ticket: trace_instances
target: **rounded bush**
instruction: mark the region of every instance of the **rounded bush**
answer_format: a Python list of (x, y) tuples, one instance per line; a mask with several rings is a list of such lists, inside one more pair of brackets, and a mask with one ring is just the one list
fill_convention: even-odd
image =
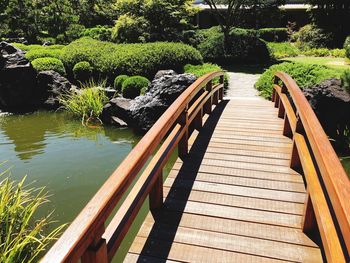
[(44, 47), (40, 48), (33, 49), (27, 52), (28, 53), (24, 56), (30, 61), (32, 61), (38, 58), (50, 57), (60, 59), (61, 51), (60, 49), (56, 49)]
[(122, 89), (122, 93), (123, 97), (133, 99), (141, 94), (141, 91), (145, 89), (149, 85), (149, 81), (147, 78), (140, 76), (134, 76), (128, 78), (123, 82)]
[(120, 91), (122, 90), (122, 86), (125, 80), (129, 78), (129, 76), (125, 75), (120, 75), (116, 77), (114, 81), (114, 89), (118, 90), (116, 91)]
[(57, 72), (61, 74), (61, 75), (65, 75), (66, 74), (64, 66), (61, 60), (54, 58), (47, 57), (45, 58), (38, 58), (32, 61), (31, 63), (34, 68), (35, 69), (39, 72), (41, 71), (45, 71), (52, 70)]
[(81, 61), (83, 62), (78, 62), (73, 68), (73, 74), (75, 79), (82, 82), (86, 81), (91, 77), (93, 70), (89, 62), (85, 61)]
[(320, 48), (329, 46), (332, 41), (332, 35), (329, 33), (323, 32), (325, 31), (312, 24), (308, 24), (303, 27), (296, 33), (297, 35), (297, 43), (298, 41), (300, 47), (303, 48)]
[(117, 44), (95, 40), (90, 38), (85, 37), (71, 43), (62, 50), (61, 58), (67, 70), (71, 71), (74, 65), (79, 62), (84, 61), (89, 62), (96, 72), (101, 78), (107, 78), (109, 82), (113, 82), (115, 77), (122, 74), (133, 76), (140, 75), (151, 78), (155, 75), (158, 70), (171, 68), (179, 71), (187, 64), (202, 64), (203, 60), (199, 52), (193, 47), (180, 43), (172, 43), (162, 42), (139, 44)]

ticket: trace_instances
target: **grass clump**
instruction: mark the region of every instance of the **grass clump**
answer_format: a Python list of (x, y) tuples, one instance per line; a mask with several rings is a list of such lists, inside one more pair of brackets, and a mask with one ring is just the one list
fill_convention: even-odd
[(172, 43), (162, 42), (139, 44), (116, 44), (108, 42), (104, 42), (85, 37), (71, 43), (63, 49), (61, 58), (68, 71), (71, 71), (75, 64), (82, 61), (86, 61), (90, 63), (94, 70), (100, 78), (106, 78), (112, 83), (115, 77), (122, 74), (133, 76), (140, 75), (152, 78), (158, 70), (167, 69), (181, 70), (183, 66), (189, 63), (194, 64), (202, 64), (202, 58), (199, 52), (192, 47), (181, 43)]
[(114, 81), (114, 89), (120, 92), (122, 91), (122, 86), (125, 80), (129, 78), (129, 76), (127, 75), (120, 75), (116, 77)]
[(138, 96), (142, 94), (140, 93), (144, 93), (149, 84), (149, 80), (147, 78), (140, 76), (132, 76), (134, 77), (130, 77), (125, 80), (122, 85), (122, 93), (123, 97), (131, 99), (133, 99)]
[[(54, 222), (51, 217), (52, 212), (47, 216), (41, 218), (37, 218), (38, 209), (48, 202), (48, 195), (43, 188), (35, 189), (24, 186), (25, 178), (17, 183), (7, 178), (0, 180), (0, 220), (1, 224), (0, 231), (0, 262), (37, 262), (42, 252), (45, 251), (52, 241), (56, 239), (63, 229), (64, 225), (58, 227), (48, 233), (44, 233), (46, 229), (51, 226)], [(3, 176), (7, 172), (0, 174), (0, 176)]]
[(65, 110), (70, 113), (75, 117), (81, 119), (83, 125), (88, 125), (89, 123), (97, 121), (101, 123), (99, 117), (102, 112), (104, 104), (108, 102), (108, 98), (105, 93), (104, 88), (105, 86), (105, 82), (100, 83), (96, 84), (95, 82), (91, 81), (88, 83), (83, 85), (81, 89), (77, 91), (73, 90), (66, 94), (60, 96), (59, 100)]
[(93, 69), (89, 62), (85, 61), (81, 61), (83, 62), (78, 62), (73, 68), (73, 74), (75, 79), (81, 82), (84, 82), (91, 78), (92, 76)]
[(300, 88), (310, 87), (323, 81), (330, 78), (339, 77), (339, 71), (320, 65), (299, 63), (289, 62), (284, 62), (284, 63), (273, 65), (262, 74), (256, 83), (255, 86), (260, 93), (260, 95), (268, 99), (271, 98), (274, 75), (277, 71), (281, 71), (285, 72), (291, 76), (297, 83)]
[(50, 70), (57, 71), (55, 72), (62, 74), (60, 75), (65, 75), (66, 73), (65, 68), (61, 60), (57, 59), (58, 58), (45, 57), (43, 58), (38, 58), (32, 61), (31, 63), (34, 68), (35, 69), (39, 72), (42, 71), (46, 71)]

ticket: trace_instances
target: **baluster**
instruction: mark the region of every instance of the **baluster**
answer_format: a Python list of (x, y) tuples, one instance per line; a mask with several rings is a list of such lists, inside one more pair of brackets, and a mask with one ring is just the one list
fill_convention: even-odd
[(194, 128), (199, 131), (202, 127), (203, 123), (202, 124), (203, 113), (203, 109), (200, 109), (200, 110), (197, 114), (193, 121)]
[(179, 156), (182, 160), (187, 156), (188, 152), (188, 144), (189, 132), (189, 128), (188, 121), (189, 123), (188, 116), (187, 108), (184, 113), (182, 113), (179, 119), (179, 123), (184, 127), (185, 131), (184, 135), (182, 137), (179, 142), (178, 147), (178, 154)]
[(96, 233), (95, 238), (92, 242), (88, 248), (84, 253), (81, 258), (81, 262), (84, 263), (107, 263), (108, 261), (107, 248), (106, 241), (102, 236), (105, 231), (104, 225), (102, 225), (98, 230)]
[(149, 197), (150, 208), (151, 212), (155, 212), (163, 207), (163, 175), (162, 171), (159, 171), (155, 176), (157, 177), (156, 181), (154, 183), (150, 192)]
[(224, 88), (224, 75), (221, 75), (220, 78), (219, 83), (223, 85), (222, 88), (219, 89), (219, 100), (223, 100)]
[[(206, 103), (205, 102), (204, 109), (204, 113), (209, 114), (212, 112), (212, 96), (210, 96), (210, 97)], [(206, 90), (210, 93), (212, 90), (212, 81), (209, 81), (206, 86)]]
[(309, 192), (307, 189), (307, 194), (305, 203), (303, 216), (302, 221), (302, 229), (304, 233), (311, 233), (315, 230), (316, 226), (316, 219), (312, 203)]
[(285, 115), (285, 108), (283, 104), (281, 99), (280, 98), (279, 105), (278, 116), (279, 118), (283, 118)]

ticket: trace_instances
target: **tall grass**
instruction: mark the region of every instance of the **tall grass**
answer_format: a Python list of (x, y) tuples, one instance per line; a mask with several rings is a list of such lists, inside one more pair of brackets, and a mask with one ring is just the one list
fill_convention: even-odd
[(104, 104), (108, 102), (108, 98), (105, 93), (104, 89), (105, 85), (105, 82), (97, 83), (91, 81), (83, 85), (81, 89), (77, 91), (74, 90), (67, 94), (62, 95), (60, 98), (60, 102), (63, 106), (63, 108), (74, 116), (81, 119), (83, 125), (85, 125), (96, 120), (100, 121), (99, 117), (102, 112)]
[[(41, 218), (36, 218), (36, 214), (39, 208), (48, 202), (48, 196), (44, 188), (28, 188), (28, 186), (24, 186), (25, 178), (17, 183), (6, 177), (0, 181), (0, 262), (37, 262), (39, 256), (48, 246), (52, 241), (56, 239), (63, 229), (64, 225), (58, 227), (46, 234), (45, 230), (54, 222), (51, 217), (52, 212), (48, 215)], [(0, 178), (8, 175), (8, 170), (0, 174)]]

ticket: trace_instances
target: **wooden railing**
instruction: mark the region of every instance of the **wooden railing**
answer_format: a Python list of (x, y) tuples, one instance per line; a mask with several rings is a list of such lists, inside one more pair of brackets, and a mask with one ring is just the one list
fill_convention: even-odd
[(291, 161), (291, 167), (303, 173), (305, 182), (307, 189), (307, 197), (303, 219), (303, 230), (307, 233), (314, 233), (316, 229), (320, 235), (325, 256), (328, 262), (349, 262), (350, 242), (350, 183), (347, 175), (344, 170), (323, 129), (310, 105), (294, 80), (288, 75), (281, 72), (275, 73), (275, 83), (272, 98), (278, 108), (278, 116), (284, 119), (284, 135), (293, 138), (293, 147)]
[[(212, 104), (217, 104), (223, 98), (224, 72), (218, 71), (206, 75), (200, 78), (179, 96), (129, 154), (103, 185), (82, 211), (43, 258), (40, 262), (76, 262), (80, 260), (84, 263), (89, 262), (108, 262), (112, 259), (145, 200), (148, 195), (151, 210), (158, 210), (163, 205), (163, 183), (162, 170), (177, 145), (180, 158), (186, 156), (188, 152), (188, 139), (190, 131), (190, 126), (200, 130), (204, 113), (211, 114)], [(123, 196), (134, 181), (136, 181), (130, 192), (107, 227), (105, 228), (106, 221)], [(135, 179), (152, 156), (151, 160), (147, 165), (138, 179)], [(213, 85), (213, 79), (219, 79), (219, 84)]]

